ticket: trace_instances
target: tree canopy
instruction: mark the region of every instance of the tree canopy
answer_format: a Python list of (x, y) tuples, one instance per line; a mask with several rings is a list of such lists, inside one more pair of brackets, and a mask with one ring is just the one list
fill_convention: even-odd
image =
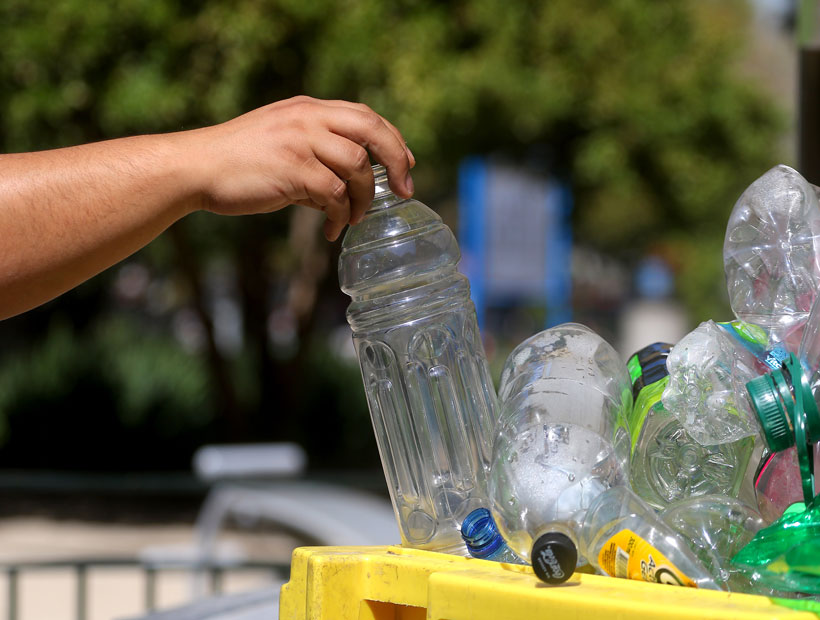
[[(259, 105), (298, 94), (363, 101), (399, 126), (417, 158), (416, 193), (434, 208), (453, 200), (457, 163), (466, 155), (496, 153), (523, 160), (537, 153), (547, 172), (565, 177), (575, 192), (575, 240), (630, 262), (651, 250), (663, 254), (677, 270), (679, 291), (696, 320), (726, 316), (720, 247), (729, 210), (742, 189), (779, 159), (776, 146), (784, 121), (772, 102), (737, 72), (737, 60), (748, 35), (745, 3), (739, 0), (672, 2), (566, 0), (505, 2), (501, 0), (333, 0), (132, 0), (91, 4), (77, 0), (8, 0), (0, 5), (0, 149), (6, 152), (48, 148), (138, 133), (174, 131), (222, 121)], [(204, 426), (222, 418), (226, 436), (309, 438), (318, 408), (346, 408), (357, 423), (367, 424), (361, 396), (340, 396), (361, 387), (324, 383), (312, 393), (326, 395), (319, 405), (304, 392), (319, 364), (307, 345), (311, 333), (342, 321), (345, 298), (338, 292), (334, 274), (337, 248), (316, 240), (317, 221), (293, 208), (286, 215), (228, 220), (202, 214), (189, 218), (136, 258), (154, 277), (153, 292), (126, 304), (111, 301), (116, 272), (102, 276), (36, 313), (4, 322), (7, 346), (0, 359), (1, 413), (11, 419), (27, 400), (20, 360), (50, 359), (58, 375), (78, 354), (88, 360), (88, 375), (123, 349), (135, 352), (103, 374), (110, 397), (105, 403), (123, 420), (147, 419), (161, 411)], [(239, 349), (219, 345), (219, 296), (230, 298), (242, 320)], [(199, 326), (201, 344), (185, 353), (167, 335), (187, 317)], [(192, 359), (178, 366), (191, 376), (175, 386), (150, 359)], [(230, 273), (229, 284), (213, 293), (214, 271)], [(290, 326), (290, 340), (270, 336), (279, 324)], [(52, 387), (54, 400), (70, 398), (73, 389)], [(318, 414), (332, 429), (339, 426), (332, 412)], [(80, 416), (94, 401), (71, 405)], [(179, 390), (172, 414), (167, 391)], [(65, 326), (96, 344), (65, 335)], [(339, 451), (322, 444), (329, 460)], [(32, 376), (43, 366), (29, 361)]]

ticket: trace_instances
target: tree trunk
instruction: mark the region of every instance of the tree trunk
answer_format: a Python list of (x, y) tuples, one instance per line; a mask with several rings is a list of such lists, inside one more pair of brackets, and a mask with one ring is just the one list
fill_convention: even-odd
[(208, 309), (203, 289), (201, 273), (198, 263), (195, 259), (182, 223), (177, 223), (167, 231), (176, 253), (176, 261), (191, 289), (193, 307), (204, 329), (206, 340), (206, 356), (218, 403), (218, 414), (224, 419), (228, 440), (237, 441), (246, 437), (247, 421), (238, 404), (234, 387), (227, 364), (217, 346), (213, 321)]

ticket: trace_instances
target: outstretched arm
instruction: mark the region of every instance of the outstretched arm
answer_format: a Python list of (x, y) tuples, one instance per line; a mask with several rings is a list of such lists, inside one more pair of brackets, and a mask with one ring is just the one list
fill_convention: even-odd
[(359, 223), (373, 197), (373, 180), (368, 153), (387, 167), (391, 188), (400, 196), (410, 196), (414, 190), (408, 170), (416, 163), (397, 128), (362, 104), (297, 97), (266, 106), (216, 126), (176, 133), (133, 137), (43, 152), (0, 155), (0, 320), (23, 312), (59, 295), (144, 246), (179, 218), (199, 209), (230, 215), (272, 212), (293, 203), (322, 210), (327, 214), (324, 230), (327, 239), (336, 240), (347, 223)]

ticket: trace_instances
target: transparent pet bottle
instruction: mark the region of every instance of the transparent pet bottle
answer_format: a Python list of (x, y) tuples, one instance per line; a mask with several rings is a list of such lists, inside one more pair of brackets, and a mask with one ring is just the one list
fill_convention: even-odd
[[(678, 342), (672, 349), (667, 360), (669, 380), (662, 397), (663, 407), (676, 417), (689, 435), (701, 445), (708, 446), (736, 441), (746, 437), (754, 438), (759, 432), (759, 425), (745, 393), (744, 384), (765, 371), (760, 359), (735, 336), (721, 325), (710, 320), (702, 323)], [(739, 323), (747, 330), (754, 330), (753, 326)]]
[(604, 491), (612, 486), (626, 484), (628, 478), (629, 436), (626, 417), (633, 404), (627, 368), (612, 347), (596, 333), (583, 325), (568, 323), (538, 333), (518, 345), (506, 359), (499, 390), (499, 416), (489, 483), (491, 510), (501, 533), (513, 551), (532, 564), (532, 541), (549, 533), (554, 534), (552, 553), (564, 576), (568, 576), (581, 556), (574, 547), (577, 537), (573, 535), (590, 504)]
[(632, 438), (632, 456), (630, 468), (630, 481), (632, 489), (645, 501), (657, 509), (662, 509), (672, 502), (694, 496), (719, 493), (735, 496), (739, 493), (754, 445), (753, 438), (746, 438), (733, 442), (704, 446), (695, 441), (681, 425), (677, 417), (666, 410), (661, 402), (661, 396), (669, 380), (666, 361), (672, 345), (661, 343), (655, 343), (642, 349), (628, 359), (628, 366), (633, 383), (633, 395), (635, 402), (629, 421)]
[(796, 170), (784, 165), (778, 165), (753, 182), (738, 199), (729, 217), (724, 244), (724, 268), (731, 307), (738, 319), (764, 328), (769, 335), (768, 349), (782, 343), (791, 353), (797, 350), (802, 331), (820, 283), (820, 207), (818, 203), (818, 188), (810, 184)]
[(716, 590), (720, 588), (705, 566), (690, 550), (685, 539), (679, 535), (658, 517), (654, 510), (626, 487), (614, 487), (599, 496), (590, 507), (584, 520), (580, 535), (580, 546), (592, 565), (600, 572), (609, 576), (682, 586), (703, 588)]
[(346, 232), (339, 261), (339, 277), (342, 290), (353, 299), (347, 311), (381, 459), (404, 545), (413, 547), (468, 555), (458, 529), (467, 514), (482, 505), (486, 494), (486, 470), (490, 458), (492, 429), (495, 421), (496, 398), (479, 332), (467, 278), (456, 270), (460, 255), (455, 237), (437, 214), (417, 200), (398, 199), (389, 189), (384, 167), (374, 166), (375, 198), (363, 221)]
[(689, 498), (673, 503), (659, 514), (660, 518), (686, 541), (689, 547), (720, 586), (732, 592), (761, 593), (771, 593), (765, 589), (760, 591), (754, 581), (731, 566), (731, 560), (766, 524), (758, 512), (740, 500), (724, 495), (715, 494)]

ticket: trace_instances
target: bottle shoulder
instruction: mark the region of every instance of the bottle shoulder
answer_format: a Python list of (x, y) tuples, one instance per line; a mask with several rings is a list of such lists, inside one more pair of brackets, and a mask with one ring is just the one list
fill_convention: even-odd
[(417, 200), (409, 199), (389, 203), (371, 208), (359, 224), (349, 227), (342, 241), (342, 255), (362, 249), (373, 243), (385, 243), (405, 235), (419, 232), (438, 225), (444, 226), (442, 219), (436, 212)]
[(439, 222), (389, 238), (370, 240), (357, 246), (344, 249), (339, 261), (339, 278), (341, 289), (355, 300), (379, 297), (395, 292), (415, 288), (429, 282), (448, 277), (455, 272), (460, 258), (460, 252), (454, 235), (443, 223)]

